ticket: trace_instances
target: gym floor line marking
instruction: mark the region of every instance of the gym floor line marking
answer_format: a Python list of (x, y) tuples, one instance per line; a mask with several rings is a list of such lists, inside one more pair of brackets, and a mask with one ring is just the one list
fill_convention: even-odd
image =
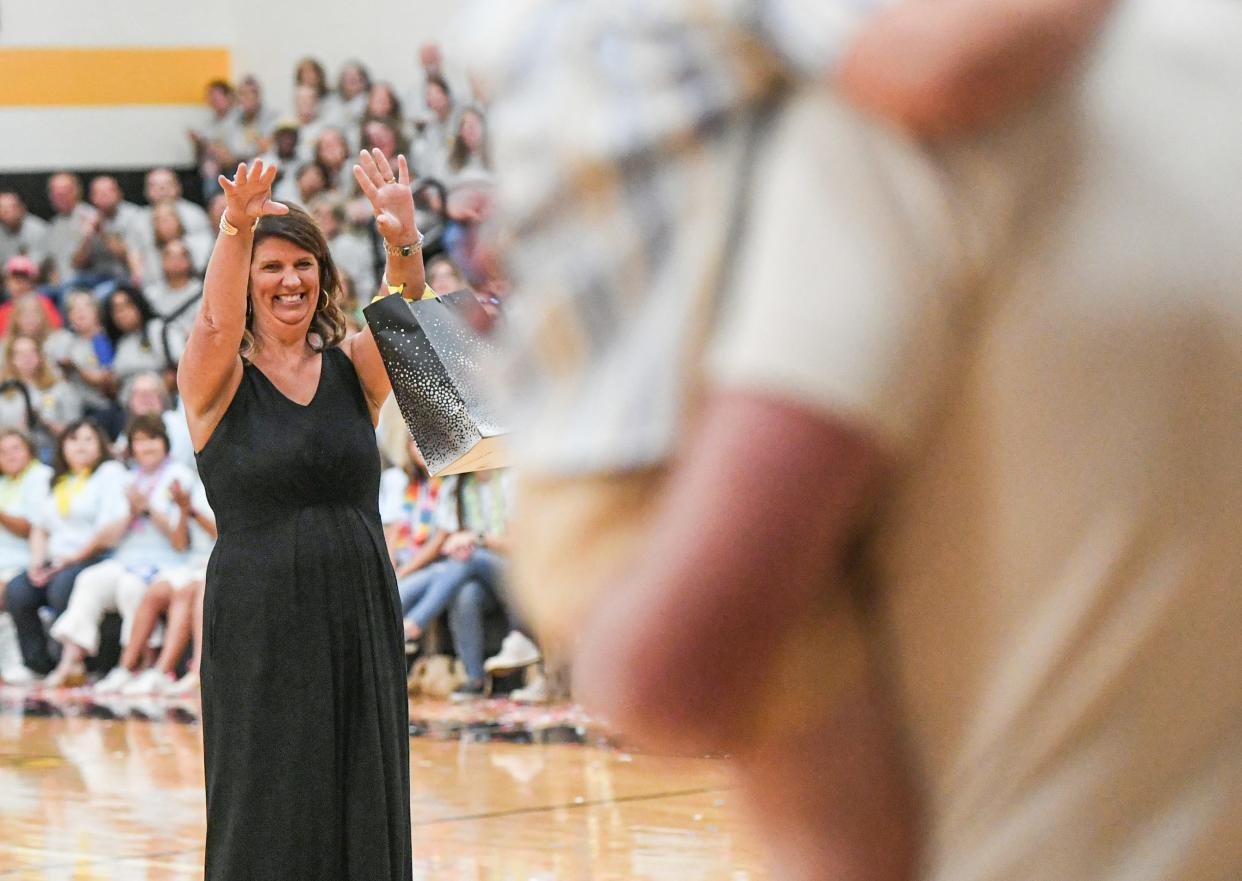
[(508, 809), (499, 811), (437, 818), (412, 823), (412, 828), (475, 820), (495, 819), (565, 810), (658, 800), (694, 795), (700, 795), (731, 791), (733, 787), (705, 787), (700, 788), (614, 798), (587, 800), (551, 805)]

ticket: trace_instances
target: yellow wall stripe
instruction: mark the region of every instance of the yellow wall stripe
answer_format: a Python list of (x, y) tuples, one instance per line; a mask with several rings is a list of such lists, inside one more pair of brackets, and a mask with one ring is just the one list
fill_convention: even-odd
[(213, 78), (229, 79), (231, 67), (230, 50), (219, 47), (153, 48), (23, 48), (0, 48), (0, 106), (97, 106), (197, 104), (203, 102), (205, 85)]

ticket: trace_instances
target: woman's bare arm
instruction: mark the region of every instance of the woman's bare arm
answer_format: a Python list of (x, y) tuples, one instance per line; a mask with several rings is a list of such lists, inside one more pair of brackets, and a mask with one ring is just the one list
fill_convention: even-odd
[(31, 525), (30, 521), (22, 517), (15, 515), (11, 515), (0, 512), (0, 528), (2, 528), (19, 538), (25, 538), (29, 536), (31, 531)]
[[(363, 151), (354, 170), (355, 177), (372, 206), (378, 230), (389, 245), (395, 248), (416, 243), (420, 236), (416, 223), (408, 167), (404, 156), (397, 156), (398, 169), (394, 173), (386, 157), (377, 149), (369, 153)], [(365, 328), (344, 341), (342, 348), (351, 359), (369, 401), (373, 421), (377, 420), (379, 409), (391, 391), (390, 381), (370, 328)], [(390, 285), (405, 285), (405, 296), (416, 299), (422, 296), (425, 280), (421, 250), (416, 250), (408, 256), (389, 253), (386, 274)]]
[(247, 290), (255, 221), (265, 214), (287, 214), (287, 207), (271, 201), (271, 185), (276, 173), (276, 166), (266, 167), (257, 159), (252, 169), (241, 163), (232, 182), (223, 176), (219, 179), (228, 200), (226, 218), (239, 231), (234, 236), (220, 233), (207, 268), (201, 307), (178, 367), (178, 387), (185, 403), (194, 449), (201, 449), (221, 419), (240, 383), (243, 367), (238, 351), (245, 330)]

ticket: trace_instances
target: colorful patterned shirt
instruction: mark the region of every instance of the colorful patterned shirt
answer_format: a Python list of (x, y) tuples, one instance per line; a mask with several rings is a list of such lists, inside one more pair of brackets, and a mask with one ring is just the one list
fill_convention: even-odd
[(381, 479), (380, 507), (381, 519), (385, 526), (395, 526), (392, 537), (393, 554), (399, 564), (405, 562), (432, 537), (437, 527), (437, 513), (443, 488), (443, 480), (438, 477), (412, 481), (402, 469), (392, 468), (384, 472)]
[(507, 315), (513, 361), (500, 370), (514, 406), (515, 446), (524, 465), (561, 474), (641, 467), (664, 459), (677, 435), (715, 303), (729, 279), (731, 243), (743, 215), (747, 169), (768, 109), (798, 80), (826, 78), (858, 23), (887, 0), (649, 0), (619, 4), (604, 0), (477, 0), (459, 23), (470, 57), (478, 61), (496, 96), (489, 113), (503, 222), (517, 295)]

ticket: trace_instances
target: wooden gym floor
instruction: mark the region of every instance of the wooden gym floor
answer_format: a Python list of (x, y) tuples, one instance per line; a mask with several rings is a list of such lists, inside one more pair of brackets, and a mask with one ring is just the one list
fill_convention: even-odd
[[(572, 710), (522, 711), (498, 701), (468, 711), (429, 703), (412, 707), (411, 759), (414, 881), (550, 881), (556, 879), (651, 879), (655, 881), (756, 881), (767, 878), (758, 851), (743, 828), (725, 767), (720, 762), (631, 755), (606, 747)], [(201, 879), (204, 820), (201, 742), (195, 704), (99, 704), (73, 696), (44, 699), (0, 687), (0, 878), (4, 881), (197, 881)]]

